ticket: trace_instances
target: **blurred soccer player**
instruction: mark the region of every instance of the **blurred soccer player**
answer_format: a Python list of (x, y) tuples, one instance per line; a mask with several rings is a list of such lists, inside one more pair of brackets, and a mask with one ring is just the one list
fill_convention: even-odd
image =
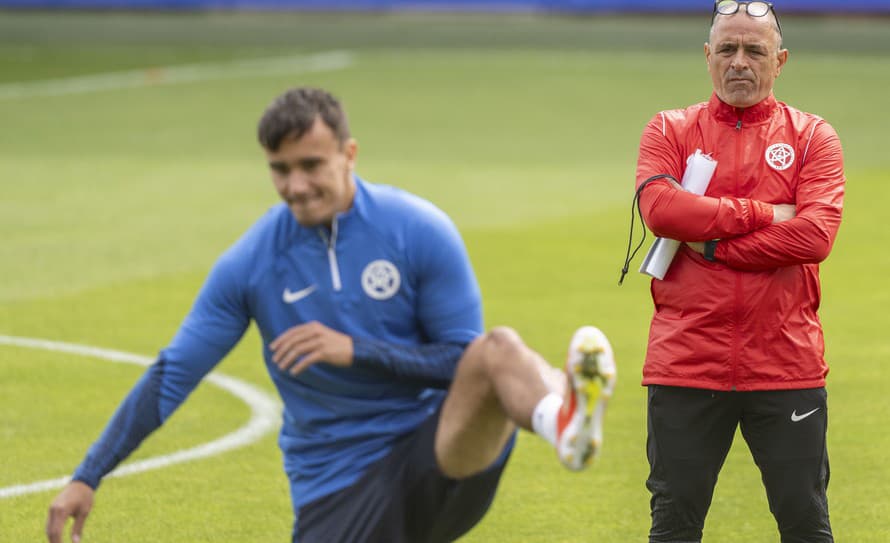
[(285, 404), (280, 439), (296, 518), (292, 538), (303, 543), (366, 542), (444, 542), (458, 538), (480, 520), (489, 507), (519, 427), (536, 431), (556, 446), (559, 459), (571, 469), (581, 469), (597, 452), (602, 441), (602, 416), (616, 379), (612, 350), (605, 336), (595, 327), (580, 327), (570, 342), (565, 373), (553, 369), (509, 328), (496, 328), (483, 335), (480, 291), (459, 233), (445, 214), (428, 202), (395, 188), (365, 182), (353, 174), (358, 149), (339, 102), (325, 91), (299, 87), (279, 96), (262, 115), (258, 131), (274, 184), (283, 201), (264, 216), (216, 262), (193, 307), (173, 339), (120, 406), (103, 433), (49, 509), (46, 531), (50, 542), (60, 542), (66, 519), (73, 517), (72, 539), (79, 539), (99, 481), (171, 415), (203, 377), (231, 350), (253, 319), (262, 335), (264, 363)]
[[(823, 333), (817, 312), (820, 302), (819, 265), (829, 254), (841, 221), (845, 180), (841, 145), (833, 128), (822, 119), (775, 100), (773, 86), (788, 58), (772, 3), (720, 0), (714, 5), (713, 22), (704, 51), (714, 90), (709, 102), (657, 114), (646, 127), (641, 140), (636, 178), (644, 221), (656, 235), (685, 242), (663, 281), (653, 280), (651, 289), (655, 307), (642, 383), (648, 386), (648, 451), (652, 522), (649, 542), (700, 542), (703, 528), (719, 472), (739, 426), (757, 465), (783, 542), (833, 542), (825, 493), (830, 475), (826, 444), (827, 413)], [(681, 180), (687, 157), (699, 149), (715, 158), (718, 165), (705, 196), (696, 196), (662, 177), (666, 174)]]

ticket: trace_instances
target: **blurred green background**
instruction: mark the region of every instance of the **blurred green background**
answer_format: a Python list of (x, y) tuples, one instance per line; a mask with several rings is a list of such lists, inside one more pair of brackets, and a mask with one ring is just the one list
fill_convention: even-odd
[[(464, 542), (644, 542), (649, 527), (645, 447), (645, 391), (639, 384), (651, 308), (646, 278), (635, 273), (617, 287), (627, 242), (637, 145), (643, 126), (657, 111), (707, 100), (711, 89), (702, 51), (709, 17), (643, 16), (577, 17), (401, 14), (57, 13), (0, 11), (0, 334), (61, 340), (153, 355), (171, 338), (215, 257), (276, 200), (254, 132), (259, 115), (272, 98), (292, 85), (323, 85), (343, 99), (360, 146), (358, 173), (368, 180), (397, 185), (433, 200), (454, 218), (465, 238), (483, 290), (487, 325), (510, 324), (554, 364), (560, 366), (570, 334), (581, 323), (597, 324), (611, 337), (619, 363), (619, 386), (608, 416), (605, 448), (595, 467), (581, 474), (567, 473), (541, 439), (523, 434), (490, 513)], [(887, 542), (890, 516), (886, 382), (888, 277), (887, 228), (881, 221), (890, 196), (890, 154), (886, 150), (886, 89), (890, 83), (890, 20), (879, 18), (788, 18), (781, 19), (791, 57), (775, 89), (778, 99), (831, 121), (844, 143), (848, 183), (844, 223), (834, 250), (822, 269), (829, 380), (832, 519), (838, 541)], [(293, 516), (274, 434), (255, 444), (220, 456), (104, 483), (86, 529), (86, 541), (242, 542), (288, 540)], [(95, 360), (0, 345), (0, 488), (70, 474), (142, 370)], [(778, 541), (756, 468), (739, 437), (722, 472), (706, 528), (705, 541), (734, 543)], [(201, 443), (230, 432), (248, 420), (248, 407), (217, 389), (205, 386), (136, 455), (139, 459)], [(0, 540), (39, 541), (52, 491), (0, 500)], [(218, 369), (271, 391), (254, 330)]]

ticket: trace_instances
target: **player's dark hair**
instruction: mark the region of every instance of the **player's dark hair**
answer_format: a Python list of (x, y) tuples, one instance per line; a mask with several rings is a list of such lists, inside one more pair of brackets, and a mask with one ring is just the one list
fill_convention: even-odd
[(299, 139), (311, 128), (317, 117), (321, 119), (333, 132), (341, 145), (351, 137), (345, 113), (339, 101), (327, 91), (318, 88), (302, 87), (290, 89), (278, 97), (267, 107), (258, 124), (258, 141), (265, 149), (276, 152), (285, 139)]

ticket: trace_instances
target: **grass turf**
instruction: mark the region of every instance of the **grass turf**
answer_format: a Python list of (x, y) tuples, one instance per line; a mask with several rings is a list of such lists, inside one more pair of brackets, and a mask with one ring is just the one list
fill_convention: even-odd
[[(473, 542), (641, 541), (648, 530), (645, 448), (645, 394), (638, 382), (651, 309), (645, 279), (633, 273), (622, 288), (615, 286), (625, 247), (639, 131), (654, 112), (707, 99), (709, 82), (701, 54), (706, 18), (418, 16), (34, 13), (0, 12), (0, 84), (174, 65), (346, 49), (355, 60), (347, 69), (294, 75), (282, 74), (57, 96), (0, 99), (0, 334), (42, 337), (152, 354), (168, 342), (215, 257), (276, 199), (254, 139), (254, 123), (269, 100), (290, 85), (311, 84), (328, 87), (343, 98), (360, 144), (359, 173), (369, 180), (395, 184), (430, 198), (454, 217), (465, 237), (484, 293), (487, 325), (511, 324), (546, 357), (559, 364), (572, 329), (583, 322), (598, 324), (608, 333), (618, 354), (620, 384), (609, 413), (605, 449), (595, 468), (578, 476), (561, 470), (548, 446), (523, 434), (491, 512), (465, 540)], [(890, 539), (890, 505), (884, 495), (890, 476), (884, 458), (890, 439), (880, 430), (890, 412), (890, 402), (883, 393), (889, 257), (881, 251), (889, 231), (879, 220), (890, 192), (890, 159), (884, 150), (882, 106), (890, 72), (890, 29), (886, 20), (782, 19), (792, 56), (775, 92), (780, 99), (826, 117), (841, 134), (847, 161), (848, 191), (844, 223), (835, 250), (823, 268), (823, 318), (828, 342), (832, 479), (829, 496), (836, 537), (840, 541), (881, 542)], [(286, 541), (292, 521), (287, 489), (273, 435), (257, 444), (214, 458), (104, 483), (87, 526), (88, 541)], [(59, 476), (72, 469), (141, 371), (136, 368), (0, 345), (0, 455), (6, 460), (0, 486)], [(706, 540), (733, 543), (777, 540), (755, 466), (740, 438), (726, 460), (706, 529)], [(175, 450), (225, 434), (246, 421), (247, 409), (236, 400), (205, 385), (139, 453), (139, 457)], [(11, 541), (38, 541), (51, 492), (0, 501), (0, 533)], [(258, 357), (258, 341), (253, 330), (219, 369), (272, 390)]]

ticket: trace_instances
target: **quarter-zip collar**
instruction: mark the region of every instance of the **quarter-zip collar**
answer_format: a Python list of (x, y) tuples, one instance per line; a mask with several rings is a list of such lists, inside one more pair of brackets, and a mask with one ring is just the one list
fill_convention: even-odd
[(354, 174), (353, 178), (355, 185), (355, 191), (353, 196), (353, 200), (349, 208), (344, 211), (335, 214), (330, 227), (324, 226), (313, 227), (328, 245), (332, 240), (335, 245), (337, 239), (343, 239), (344, 234), (348, 234), (349, 225), (365, 214), (367, 196), (364, 181)]
[(342, 288), (342, 284), (336, 252), (336, 247), (338, 232), (338, 226), (339, 214), (333, 218), (330, 230), (325, 227), (318, 227), (318, 233), (322, 239), (326, 246), (326, 251), (328, 259), (332, 282), (333, 291), (340, 291)]
[(740, 124), (744, 125), (760, 123), (769, 119), (777, 108), (778, 104), (772, 92), (760, 102), (747, 108), (738, 108), (725, 103), (718, 97), (716, 93), (713, 93), (708, 103), (708, 109), (712, 116), (719, 121), (737, 126)]
[(347, 210), (336, 214), (333, 218), (330, 228), (321, 225), (315, 229), (325, 244), (334, 292), (342, 290), (342, 284), (337, 255), (337, 242), (342, 236), (343, 228), (355, 220), (355, 217), (363, 213), (366, 199), (365, 189), (360, 178), (353, 176), (356, 187), (352, 204)]

